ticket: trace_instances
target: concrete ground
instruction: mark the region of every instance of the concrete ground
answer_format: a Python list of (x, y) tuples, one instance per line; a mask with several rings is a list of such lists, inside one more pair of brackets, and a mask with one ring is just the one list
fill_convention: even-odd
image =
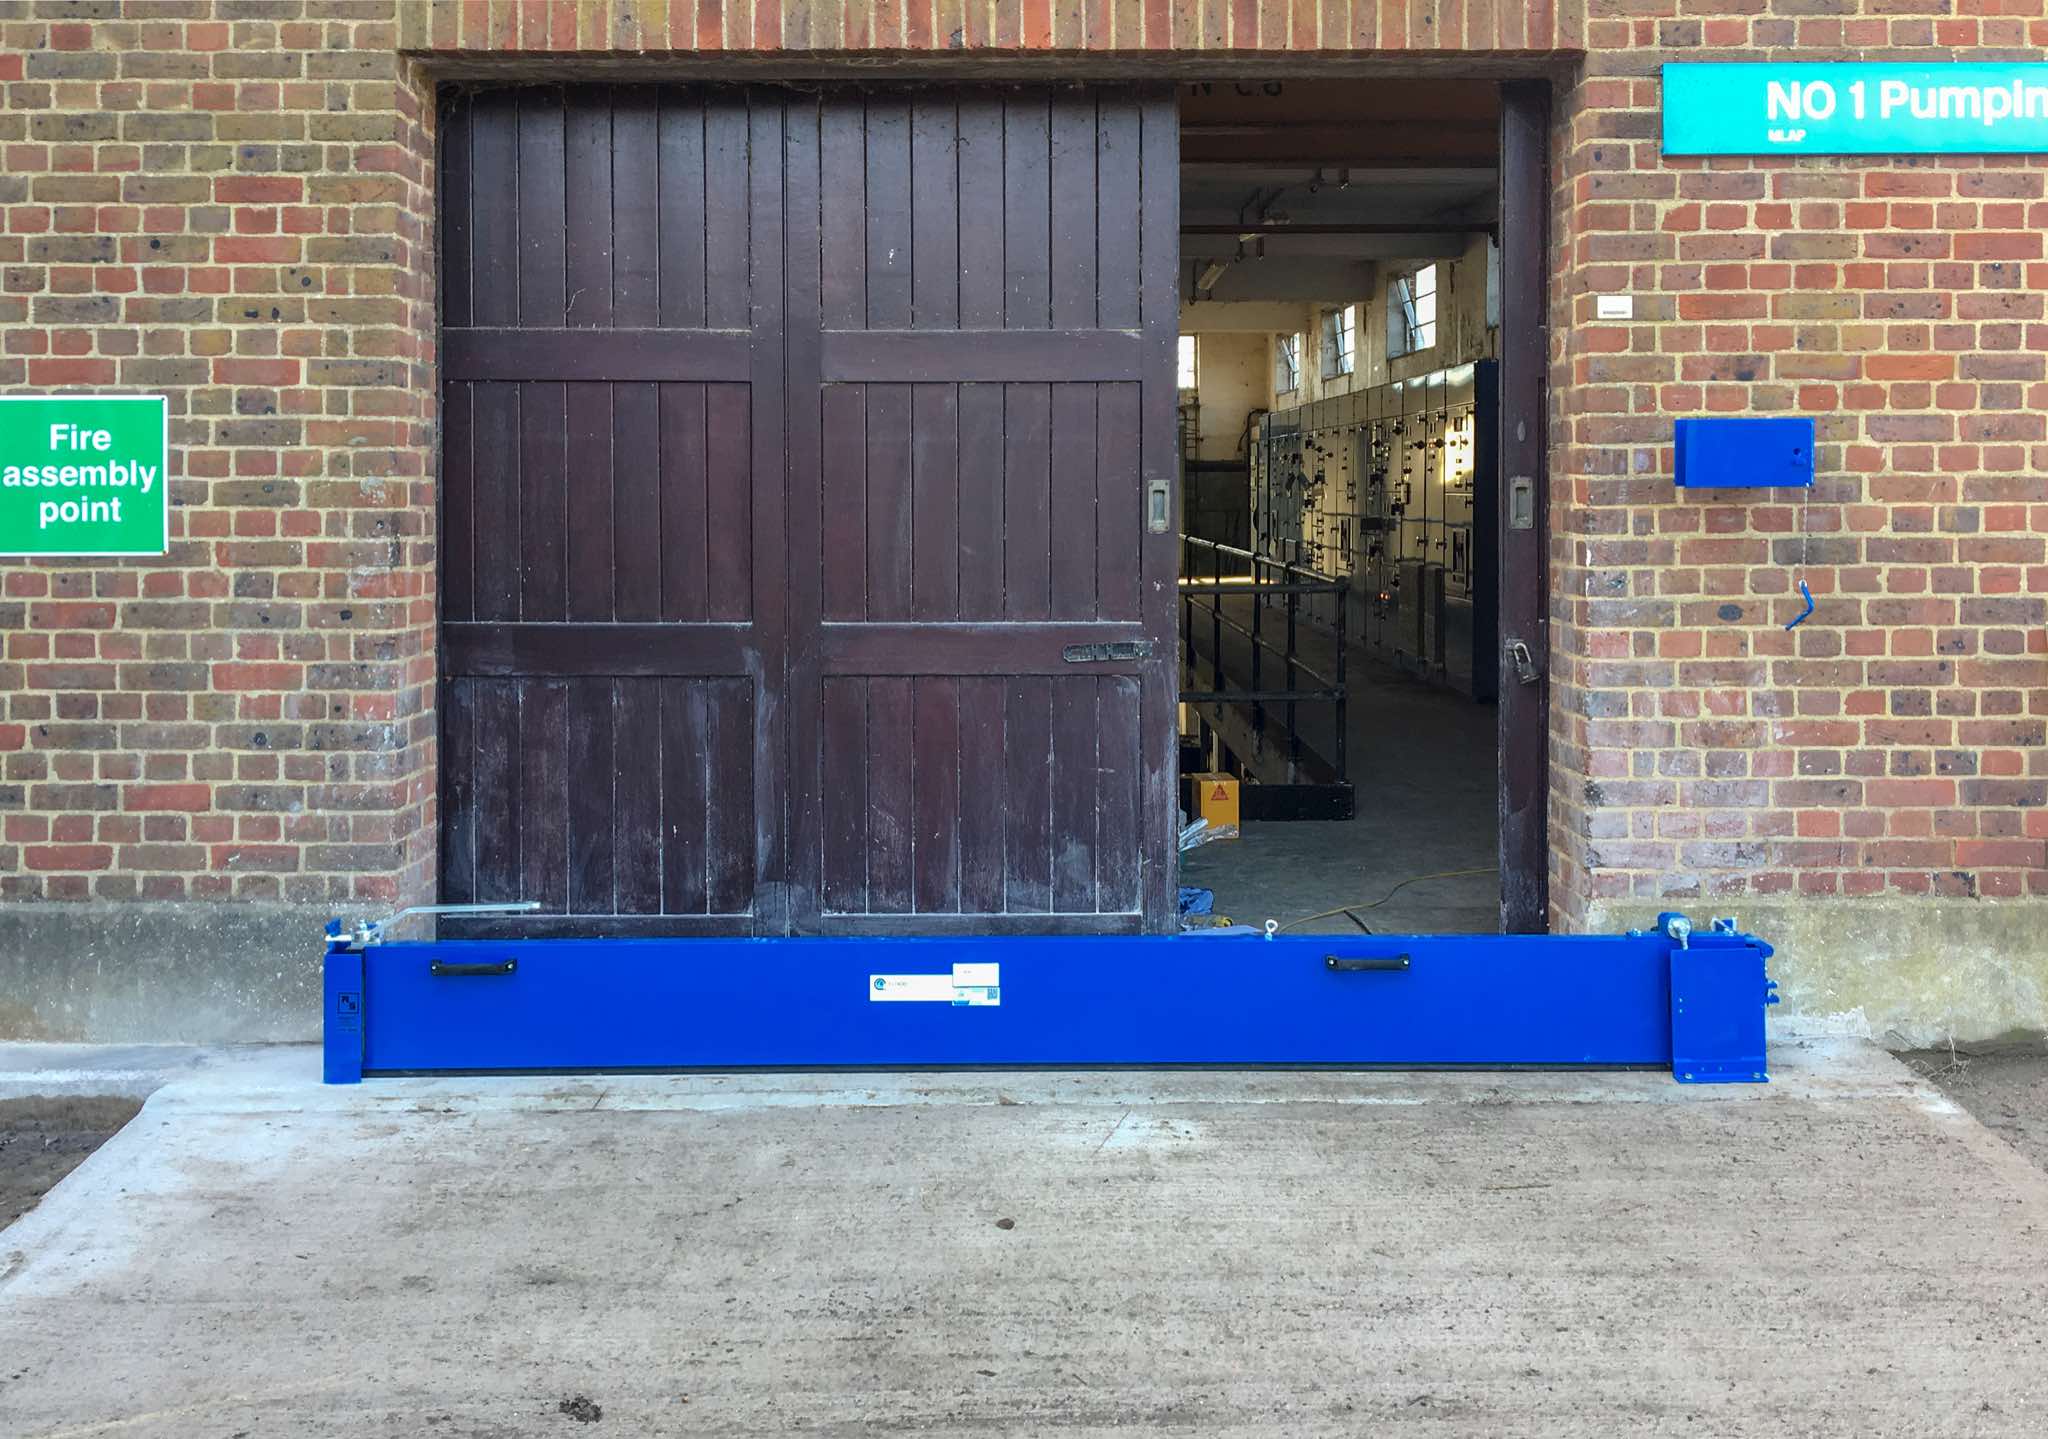
[(2048, 1430), (2048, 1177), (1902, 1064), (1858, 1042), (1777, 1036), (1769, 1087), (1681, 1088), (1661, 1074), (1063, 1073), (455, 1078), (320, 1088), (315, 1053), (293, 1047), (198, 1056), (139, 1115), (0, 1238), (0, 1432), (10, 1436), (382, 1436), (1014, 1434), (1441, 1435), (2028, 1435)]
[[(1498, 930), (1496, 711), (1492, 704), (1478, 704), (1370, 662), (1355, 649), (1349, 671), (1349, 770), (1357, 798), (1356, 818), (1348, 822), (1266, 822), (1245, 825), (1241, 839), (1204, 845), (1182, 856), (1182, 883), (1213, 889), (1218, 911), (1240, 922), (1293, 921), (1341, 906), (1369, 905), (1408, 879), (1450, 873), (1411, 884), (1358, 918), (1378, 933), (1490, 933)], [(1356, 932), (1357, 923), (1340, 913), (1294, 926), (1305, 931)]]

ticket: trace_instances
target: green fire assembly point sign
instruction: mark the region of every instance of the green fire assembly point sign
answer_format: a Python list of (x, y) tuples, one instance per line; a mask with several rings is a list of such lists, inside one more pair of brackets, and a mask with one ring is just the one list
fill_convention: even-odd
[(168, 538), (167, 459), (167, 403), (163, 396), (0, 396), (0, 556), (104, 556), (164, 554)]

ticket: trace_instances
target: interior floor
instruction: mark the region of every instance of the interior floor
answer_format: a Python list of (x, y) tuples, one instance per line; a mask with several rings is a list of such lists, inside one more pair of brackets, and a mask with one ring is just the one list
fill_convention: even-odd
[(1202, 845), (1181, 856), (1181, 883), (1213, 890), (1215, 911), (1240, 923), (1262, 925), (1269, 918), (1304, 932), (1360, 933), (1362, 924), (1377, 933), (1491, 933), (1499, 928), (1495, 708), (1411, 679), (1354, 654), (1347, 712), (1351, 776), (1357, 795), (1356, 818), (1342, 822), (1250, 822), (1241, 827), (1241, 838)]

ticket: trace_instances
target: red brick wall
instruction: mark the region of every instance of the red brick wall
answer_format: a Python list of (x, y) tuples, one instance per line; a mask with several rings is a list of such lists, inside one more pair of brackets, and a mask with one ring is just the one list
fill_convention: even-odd
[[(430, 888), (433, 815), (431, 65), (484, 53), (899, 49), (977, 55), (1029, 48), (1213, 53), (1219, 70), (1272, 49), (1483, 52), (1497, 70), (1584, 48), (1583, 77), (1559, 95), (1554, 332), (1554, 903), (1568, 926), (1606, 904), (1698, 895), (2048, 893), (2048, 661), (2042, 640), (2048, 527), (2042, 161), (1663, 161), (1656, 148), (1656, 65), (1667, 58), (2037, 58), (2048, 37), (2042, 0), (1290, 0), (752, 4), (752, 0), (0, 0), (0, 388), (131, 388), (170, 394), (177, 456), (173, 552), (164, 560), (0, 566), (0, 898), (381, 900)], [(1732, 503), (1675, 497), (1668, 476), (1672, 415), (1745, 409), (1820, 415), (1822, 480), (1810, 500)], [(1614, 289), (1638, 296), (1635, 323), (1595, 323), (1591, 295)], [(1820, 611), (1788, 634), (1794, 566), (1801, 556)]]
[(433, 656), (430, 89), (399, 54), (391, 4), (186, 0), (11, 3), (0, 7), (0, 388), (125, 390), (168, 394), (172, 416), (171, 550), (163, 559), (0, 564), (0, 900), (239, 899), (370, 906), (424, 890), (431, 870)]
[[(1694, 896), (2048, 896), (2048, 328), (2047, 163), (2041, 157), (1665, 160), (1658, 149), (1658, 65), (1672, 59), (2040, 60), (2048, 39), (2042, 0), (1873, 0), (1821, 7), (1792, 0), (1710, 0), (1648, 6), (1592, 0), (1583, 80), (1559, 106), (1553, 365), (1553, 771), (1554, 899), (1568, 924), (1616, 904), (1642, 910)], [(1727, 411), (1816, 415), (1819, 478), (1810, 496), (1679, 497), (1670, 483), (1672, 416)], [(1634, 293), (1633, 323), (1596, 321), (1595, 294)], [(1802, 573), (1818, 602), (1813, 618), (1788, 633)]]
[(443, 52), (563, 52), (961, 50), (1175, 51), (1352, 50), (1542, 51), (1576, 48), (1585, 6), (1572, 0), (782, 0), (775, 4), (744, 0), (426, 0), (403, 7), (407, 47)]

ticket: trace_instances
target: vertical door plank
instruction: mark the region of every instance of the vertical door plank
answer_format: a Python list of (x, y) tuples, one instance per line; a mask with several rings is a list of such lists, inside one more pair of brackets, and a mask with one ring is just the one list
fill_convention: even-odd
[(1051, 203), (1049, 165), (1050, 153), (1049, 102), (1041, 92), (1024, 92), (1005, 100), (1003, 160), (1006, 301), (1003, 327), (1013, 329), (1044, 329), (1050, 326), (1049, 266), (1048, 257)]
[(519, 571), (522, 560), (522, 528), (520, 522), (519, 385), (495, 382), (472, 385), (475, 428), (471, 439), (476, 619), (515, 620), (519, 617)]
[(1044, 620), (1050, 617), (1051, 518), (1050, 507), (1050, 406), (1052, 385), (1036, 383), (1013, 383), (1005, 386), (1003, 465), (1005, 615), (1012, 620)]
[(960, 908), (960, 721), (959, 680), (945, 676), (926, 676), (913, 680), (912, 744), (914, 776), (913, 908), (922, 913), (954, 912)]
[(1051, 711), (1048, 685), (1041, 677), (1006, 681), (1007, 780), (1004, 812), (1006, 836), (1004, 910), (1013, 913), (1044, 913), (1050, 910), (1053, 843)]
[(912, 613), (913, 523), (911, 421), (911, 386), (903, 384), (873, 384), (865, 387), (867, 400), (866, 432), (867, 452), (866, 494), (867, 618), (878, 621), (908, 619)]
[(747, 814), (754, 845), (745, 875), (745, 902), (756, 932), (787, 934), (791, 920), (784, 827), (790, 801), (788, 707), (785, 701), (789, 644), (787, 450), (787, 286), (785, 164), (789, 100), (764, 95), (748, 114), (749, 323), (752, 327), (749, 350), (748, 513), (744, 532), (751, 547), (748, 606), (760, 658), (747, 691), (746, 759), (750, 770)]
[(1049, 290), (1053, 328), (1093, 328), (1097, 322), (1097, 130), (1094, 94), (1062, 92), (1051, 101), (1049, 146), (1050, 194)]
[[(1097, 422), (1095, 544), (1097, 617), (1103, 620), (1137, 621), (1140, 617), (1140, 567), (1133, 559), (1140, 553), (1144, 499), (1139, 457), (1140, 385), (1120, 383), (1096, 386)], [(1153, 639), (1171, 649), (1172, 631)]]
[(661, 549), (661, 617), (668, 622), (703, 621), (707, 616), (707, 587), (710, 549), (708, 512), (705, 401), (706, 385), (674, 383), (659, 386), (658, 482), (661, 511), (659, 530)]
[(1141, 323), (1138, 200), (1140, 193), (1139, 112), (1137, 104), (1125, 96), (1104, 95), (1099, 103), (1096, 145), (1096, 254), (1098, 269), (1098, 322), (1103, 328), (1134, 329)]
[(475, 892), (480, 903), (502, 900), (518, 886), (520, 875), (521, 814), (517, 799), (518, 759), (521, 747), (520, 680), (472, 681), (476, 717), (475, 786)]
[(473, 383), (447, 380), (443, 385), (442, 494), (441, 528), (438, 538), (441, 567), (439, 592), (443, 621), (466, 621), (475, 617), (475, 497)]
[[(1535, 499), (1532, 525), (1517, 529), (1511, 522), (1512, 484), (1498, 485), (1499, 704), (1498, 713), (1500, 924), (1504, 933), (1542, 933), (1549, 925), (1548, 738), (1547, 537), (1546, 412), (1542, 385), (1546, 364), (1548, 161), (1551, 131), (1549, 86), (1528, 81), (1503, 85), (1500, 120), (1501, 310), (1497, 461), (1500, 476), (1530, 478)], [(1540, 671), (1536, 684), (1521, 684), (1512, 674), (1506, 646), (1514, 640), (1526, 643)]]
[[(742, 329), (750, 327), (750, 174), (748, 101), (742, 96), (716, 92), (706, 101), (704, 122), (706, 266), (706, 324), (713, 328)], [(773, 156), (763, 156), (760, 163), (773, 165)]]
[(614, 525), (615, 617), (621, 621), (651, 621), (660, 616), (664, 567), (658, 387), (652, 383), (623, 383), (613, 386)]
[(473, 324), (487, 326), (516, 325), (519, 315), (517, 140), (519, 97), (515, 91), (480, 94), (472, 108), (470, 149), (472, 266), (471, 280)]
[(958, 462), (958, 386), (925, 384), (913, 387), (910, 423), (912, 442), (912, 618), (923, 621), (951, 621), (960, 613), (959, 477)]
[(958, 251), (961, 328), (1002, 329), (1005, 307), (1003, 150), (1004, 146), (1004, 105), (1000, 96), (983, 93), (961, 96), (958, 101), (959, 146), (956, 173), (959, 198)]
[(565, 386), (554, 382), (525, 383), (518, 388), (521, 555), (521, 618), (530, 621), (560, 621), (566, 616), (567, 422)]
[(747, 385), (717, 384), (705, 387), (705, 479), (707, 498), (707, 613), (711, 620), (736, 621), (753, 618), (754, 544), (756, 520), (753, 497), (756, 470), (750, 452), (755, 397)]
[(439, 285), (444, 325), (460, 327), (472, 325), (472, 237), (471, 200), (473, 188), (470, 157), (472, 103), (468, 97), (457, 97), (444, 105), (441, 116), (437, 164), (441, 245)]
[(540, 901), (545, 913), (565, 913), (568, 900), (568, 838), (565, 826), (572, 780), (567, 764), (569, 682), (531, 678), (520, 681), (521, 749), (518, 799), (524, 832), (520, 867), (522, 878), (518, 893), (502, 898)]
[(613, 323), (612, 113), (605, 87), (572, 86), (564, 127), (564, 149), (567, 169), (565, 247), (566, 324), (571, 327), (607, 327)]
[(476, 846), (479, 764), (475, 691), (478, 681), (454, 678), (441, 685), (440, 748), (441, 779), (440, 800), (440, 878), (443, 903), (477, 903)]
[(909, 328), (912, 316), (912, 206), (910, 117), (908, 103), (899, 98), (874, 97), (868, 101), (866, 128), (866, 259), (867, 281), (866, 326), (885, 330)]
[(1051, 387), (1050, 444), (1051, 453), (1049, 522), (1050, 610), (1052, 618), (1090, 620), (1096, 617), (1097, 542), (1100, 524), (1097, 514), (1098, 460), (1097, 395), (1102, 386), (1088, 384), (1056, 384)]
[(819, 203), (822, 320), (825, 329), (860, 329), (867, 323), (866, 277), (865, 112), (859, 96), (839, 95), (825, 98), (820, 115), (819, 149), (822, 181)]
[[(1178, 513), (1177, 396), (1179, 153), (1178, 109), (1173, 91), (1162, 87), (1146, 91), (1141, 112), (1141, 316), (1147, 356), (1140, 400), (1141, 489), (1156, 481), (1167, 485), (1171, 513)], [(1156, 645), (1155, 656), (1143, 675), (1140, 722), (1142, 853), (1147, 860), (1140, 873), (1145, 928), (1154, 932), (1173, 932), (1178, 924), (1174, 879), (1176, 674), (1171, 638), (1175, 632), (1178, 546), (1173, 533), (1140, 533), (1141, 613), (1145, 629)]]
[(823, 900), (826, 910), (843, 913), (862, 913), (868, 909), (867, 874), (869, 797), (867, 683), (860, 678), (827, 678), (822, 686), (820, 749), (824, 779)]
[(868, 532), (866, 509), (866, 426), (864, 386), (830, 385), (822, 393), (821, 513), (825, 541), (821, 557), (822, 615), (826, 621), (856, 621), (867, 617), (865, 552)]
[(960, 681), (959, 749), (960, 817), (960, 907), (963, 912), (987, 914), (1004, 911), (1008, 796), (1006, 683), (998, 678), (965, 678)]
[(576, 914), (607, 915), (615, 913), (615, 856), (613, 818), (616, 809), (614, 756), (613, 681), (601, 678), (577, 681), (570, 686), (568, 697), (568, 730), (564, 747), (567, 754), (567, 838), (568, 856), (567, 911)]
[(572, 383), (565, 386), (570, 473), (566, 514), (567, 618), (572, 621), (595, 622), (613, 620), (613, 485), (614, 481), (612, 387), (601, 383)]
[(789, 107), (785, 130), (786, 373), (789, 390), (785, 436), (789, 500), (785, 539), (787, 559), (786, 593), (788, 636), (784, 654), (790, 783), (786, 840), (789, 907), (793, 927), (814, 930), (825, 904), (822, 888), (825, 778), (822, 771), (821, 677), (815, 655), (822, 610), (823, 501), (822, 489), (822, 407), (829, 392), (822, 386), (821, 236), (820, 103), (814, 96)]
[(659, 323), (657, 280), (659, 261), (659, 168), (656, 101), (651, 91), (637, 87), (626, 87), (614, 92), (612, 120), (613, 225), (612, 256), (613, 322), (622, 327), (650, 327)]
[(565, 115), (560, 101), (541, 92), (526, 91), (521, 93), (518, 117), (516, 196), (518, 208), (517, 300), (520, 325), (557, 328), (565, 323), (565, 225), (567, 221), (565, 182)]
[(659, 324), (666, 327), (695, 328), (706, 325), (706, 249), (705, 122), (702, 101), (687, 91), (663, 90), (658, 123)]
[(1051, 827), (1053, 850), (1051, 909), (1061, 913), (1087, 913), (1096, 911), (1097, 798), (1101, 783), (1098, 756), (1097, 678), (1086, 675), (1056, 678), (1049, 683), (1052, 710)]
[(1004, 419), (1006, 385), (990, 383), (972, 383), (959, 386), (958, 442), (955, 463), (959, 481), (958, 515), (959, 537), (959, 618), (1001, 620), (1005, 614), (1004, 537), (1005, 494)]
[(868, 680), (868, 743), (867, 764), (870, 806), (867, 843), (868, 910), (872, 913), (906, 913), (912, 909), (912, 880), (914, 865), (914, 796), (912, 679), (900, 677), (878, 677)]
[[(707, 693), (708, 814), (706, 823), (707, 903), (712, 914), (741, 914), (753, 910), (758, 879), (756, 793), (757, 743), (754, 681), (745, 677), (705, 682)], [(772, 752), (758, 758), (773, 761)]]
[(661, 912), (664, 855), (660, 779), (662, 773), (659, 680), (651, 678), (622, 678), (616, 682), (614, 711), (613, 788), (613, 844), (615, 859), (615, 910), (622, 914), (653, 914)]
[(661, 679), (661, 800), (663, 844), (662, 912), (669, 914), (697, 914), (707, 912), (707, 828), (709, 785), (709, 728), (705, 684), (701, 680)]
[(1142, 840), (1140, 787), (1142, 731), (1139, 681), (1129, 676), (1104, 676), (1100, 682), (1098, 701), (1097, 873), (1099, 910), (1109, 913), (1130, 913), (1140, 909), (1140, 863)]
[(960, 324), (960, 211), (956, 99), (949, 94), (917, 96), (911, 103), (911, 253), (913, 272), (913, 326), (920, 329), (954, 329)]

